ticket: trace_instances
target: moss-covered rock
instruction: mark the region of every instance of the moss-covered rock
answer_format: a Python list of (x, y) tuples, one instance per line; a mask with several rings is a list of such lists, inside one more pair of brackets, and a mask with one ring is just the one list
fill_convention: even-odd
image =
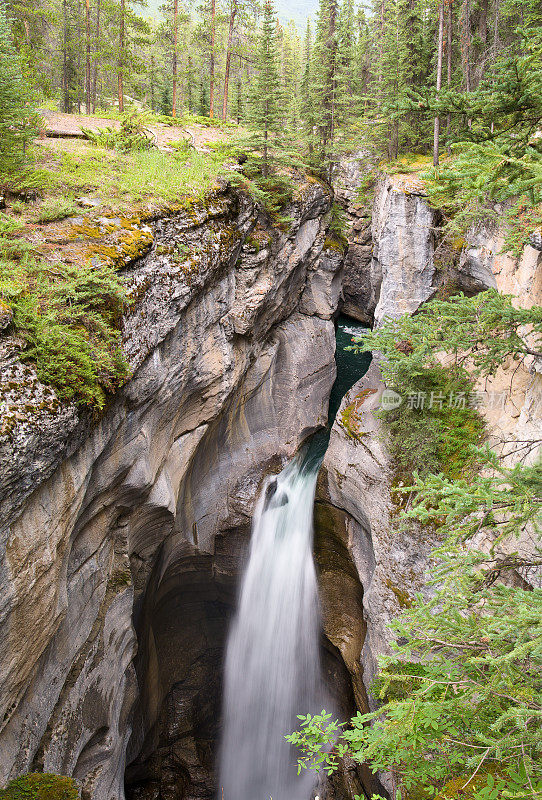
[(4, 789), (0, 790), (0, 800), (78, 800), (79, 794), (75, 781), (71, 778), (49, 773), (32, 773), (12, 780)]

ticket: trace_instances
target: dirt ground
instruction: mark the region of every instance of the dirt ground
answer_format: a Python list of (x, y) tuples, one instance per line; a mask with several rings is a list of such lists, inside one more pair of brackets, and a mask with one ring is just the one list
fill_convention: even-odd
[[(41, 111), (45, 123), (44, 130), (44, 135), (50, 142), (59, 142), (58, 149), (66, 149), (59, 143), (63, 140), (78, 139), (85, 139), (81, 128), (87, 128), (93, 131), (98, 131), (108, 127), (118, 129), (120, 125), (119, 121), (92, 115), (67, 114), (59, 112), (47, 111)], [(177, 142), (183, 139), (188, 139), (197, 150), (205, 151), (210, 143), (231, 138), (232, 129), (224, 129), (193, 124), (185, 126), (170, 126), (157, 123), (148, 126), (147, 130), (153, 135), (156, 146), (161, 150), (168, 151), (172, 142)]]

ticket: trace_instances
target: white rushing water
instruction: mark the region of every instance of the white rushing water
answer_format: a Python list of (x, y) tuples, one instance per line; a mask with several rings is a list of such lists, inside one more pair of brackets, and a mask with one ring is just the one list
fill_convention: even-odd
[(315, 773), (307, 773), (297, 776), (296, 755), (283, 737), (297, 726), (296, 714), (319, 711), (324, 703), (319, 658), (319, 613), (316, 576), (312, 553), (312, 529), (314, 497), (319, 460), (309, 462), (298, 455), (278, 476), (267, 479), (254, 513), (249, 559), (242, 581), (237, 613), (230, 631), (226, 653), (224, 723), (221, 757), (219, 795), (230, 800), (309, 800)]

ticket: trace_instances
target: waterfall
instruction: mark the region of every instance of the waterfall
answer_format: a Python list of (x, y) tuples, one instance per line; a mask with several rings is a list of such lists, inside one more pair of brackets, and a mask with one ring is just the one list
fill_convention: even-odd
[(266, 480), (254, 511), (249, 557), (241, 584), (238, 608), (228, 638), (225, 669), (224, 716), (220, 762), (219, 799), (229, 800), (309, 800), (315, 781), (314, 773), (308, 771), (297, 777), (296, 758), (284, 736), (298, 726), (297, 714), (317, 713), (330, 704), (320, 674), (319, 649), (319, 610), (316, 577), (312, 553), (314, 496), (318, 472), (328, 444), (331, 427), (343, 395), (367, 371), (371, 358), (369, 354), (359, 356), (348, 350), (354, 336), (361, 335), (366, 328), (342, 315), (337, 322), (336, 348), (337, 376), (330, 397), (328, 426), (312, 436), (310, 442), (279, 474)]
[(224, 723), (221, 756), (219, 793), (229, 800), (309, 800), (315, 774), (307, 773), (297, 776), (296, 755), (283, 737), (297, 726), (296, 714), (319, 711), (324, 703), (319, 658), (319, 613), (316, 576), (312, 553), (312, 529), (315, 486), (322, 455), (311, 448), (292, 460), (281, 473), (266, 480), (254, 513), (249, 558), (241, 585), (238, 609), (228, 639), (225, 672)]

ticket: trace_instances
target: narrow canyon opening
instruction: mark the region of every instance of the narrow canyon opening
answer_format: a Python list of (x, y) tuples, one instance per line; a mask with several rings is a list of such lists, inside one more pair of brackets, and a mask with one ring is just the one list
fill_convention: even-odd
[[(174, 554), (157, 560), (145, 593), (136, 609), (134, 621), (138, 637), (137, 673), (139, 690), (132, 735), (128, 748), (125, 781), (127, 800), (202, 800), (218, 796), (223, 775), (236, 800), (244, 798), (251, 779), (235, 770), (238, 741), (224, 743), (222, 776), (218, 769), (221, 733), (224, 725), (224, 668), (227, 639), (236, 610), (240, 582), (247, 563), (250, 539), (250, 524), (221, 531), (212, 554), (199, 551), (196, 543), (180, 542)], [(317, 473), (329, 439), (330, 429), (344, 394), (368, 370), (370, 355), (359, 356), (345, 349), (365, 328), (356, 321), (342, 315), (336, 319), (336, 352), (337, 376), (330, 395), (328, 427), (316, 432), (305, 446), (305, 476), (300, 485), (308, 490), (288, 493), (302, 472), (303, 455), (295, 457), (278, 478), (286, 485), (277, 489), (276, 479), (268, 479), (267, 494), (273, 486), (278, 528), (270, 533), (272, 540), (280, 527), (286, 537), (292, 525), (307, 538), (297, 566), (288, 561), (292, 570), (302, 569), (319, 576), (319, 593), (334, 589), (321, 583), (324, 573), (329, 579), (331, 562), (337, 578), (345, 571), (355, 575), (348, 553), (329, 529), (329, 520), (316, 503), (315, 574), (312, 556), (312, 514)], [(319, 628), (316, 596), (314, 608), (296, 617), (303, 628), (295, 633), (290, 655), (299, 655), (304, 685), (312, 681), (312, 689), (307, 693), (292, 674), (296, 665), (282, 663), (280, 657), (265, 668), (282, 672), (273, 676), (277, 693), (262, 697), (258, 705), (254, 686), (248, 687), (249, 703), (240, 702), (236, 713), (252, 717), (226, 726), (226, 734), (234, 738), (248, 729), (255, 740), (261, 728), (277, 727), (276, 710), (268, 705), (289, 692), (296, 708), (290, 708), (281, 723), (285, 730), (271, 733), (278, 738), (290, 730), (294, 714), (322, 710), (315, 706), (329, 704), (346, 720), (356, 709), (355, 694), (350, 673), (339, 650)], [(278, 621), (262, 607), (244, 610), (251, 618), (254, 640), (233, 643), (235, 667), (230, 666), (230, 705), (235, 703), (235, 692), (241, 692), (244, 679), (251, 679), (250, 669), (239, 662), (240, 652), (269, 660), (274, 648), (268, 642)], [(269, 764), (258, 764), (252, 773), (267, 774), (266, 785), (275, 800), (292, 796), (292, 783), (285, 779), (273, 786), (274, 758), (284, 747), (280, 737), (275, 748), (266, 747)], [(327, 786), (327, 797), (340, 797), (345, 789), (363, 791), (363, 769), (352, 764)], [(258, 583), (273, 570), (270, 564), (257, 578), (251, 597), (244, 600), (253, 606), (259, 596)], [(310, 796), (315, 776), (301, 781), (299, 797)], [(288, 602), (302, 604), (308, 595), (293, 588)], [(363, 591), (358, 578), (355, 590), (360, 609)], [(250, 749), (240, 760), (264, 757)], [(268, 474), (279, 472), (281, 464), (269, 464)], [(279, 555), (272, 546), (265, 554), (267, 560)], [(292, 542), (282, 551), (287, 560), (292, 553)], [(282, 587), (292, 587), (296, 577), (292, 574)], [(269, 651), (267, 655), (261, 651), (267, 636)], [(241, 633), (237, 622), (237, 637), (250, 635), (246, 630)], [(279, 583), (284, 579), (283, 569), (278, 566)], [(308, 637), (306, 648), (301, 646), (305, 633)], [(296, 758), (286, 747), (287, 759)], [(280, 492), (286, 497), (281, 508)], [(309, 665), (313, 678), (306, 677)], [(298, 526), (300, 515), (306, 524)]]

